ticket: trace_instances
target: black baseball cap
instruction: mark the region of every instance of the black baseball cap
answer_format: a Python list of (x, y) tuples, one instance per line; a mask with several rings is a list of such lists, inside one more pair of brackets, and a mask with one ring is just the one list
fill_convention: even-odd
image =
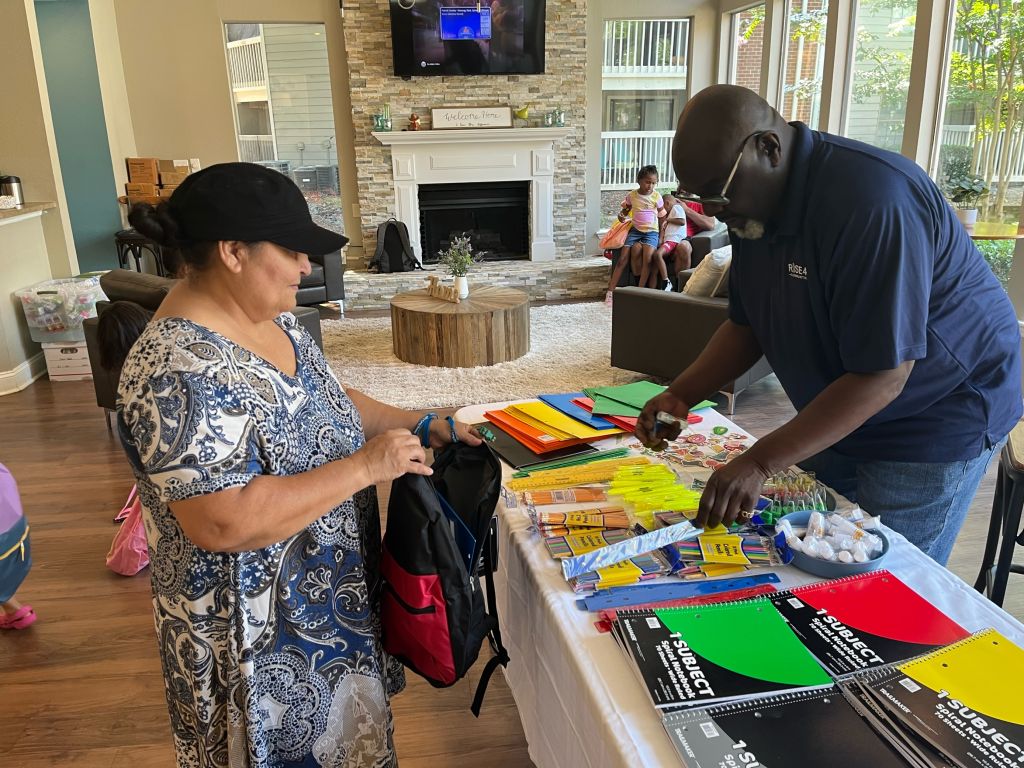
[(168, 209), (181, 229), (180, 238), (193, 242), (233, 240), (252, 242), (268, 241), (293, 251), (319, 256), (338, 250), (348, 243), (347, 237), (314, 224), (307, 204), (297, 185), (282, 173), (254, 163), (232, 162), (213, 165), (188, 175), (168, 199)]

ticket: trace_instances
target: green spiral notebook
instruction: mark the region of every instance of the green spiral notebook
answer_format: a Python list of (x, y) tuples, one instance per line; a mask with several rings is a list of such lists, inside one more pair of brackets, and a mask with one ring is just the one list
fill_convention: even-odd
[(800, 641), (767, 599), (690, 607), (617, 612), (619, 635), (654, 705), (659, 709), (705, 705), (797, 690), (822, 688), (832, 685), (831, 678)]

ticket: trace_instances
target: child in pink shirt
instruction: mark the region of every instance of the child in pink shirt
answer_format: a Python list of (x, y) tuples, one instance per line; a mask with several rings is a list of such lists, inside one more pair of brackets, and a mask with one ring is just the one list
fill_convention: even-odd
[(656, 166), (646, 165), (639, 169), (637, 176), (638, 189), (630, 191), (624, 199), (618, 218), (620, 222), (626, 220), (627, 216), (632, 219), (632, 225), (613, 271), (606, 296), (606, 304), (611, 304), (612, 292), (618, 283), (626, 263), (630, 264), (632, 273), (639, 276), (638, 286), (646, 286), (648, 279), (652, 256), (659, 243), (660, 219), (666, 214), (661, 196), (655, 189), (659, 178)]

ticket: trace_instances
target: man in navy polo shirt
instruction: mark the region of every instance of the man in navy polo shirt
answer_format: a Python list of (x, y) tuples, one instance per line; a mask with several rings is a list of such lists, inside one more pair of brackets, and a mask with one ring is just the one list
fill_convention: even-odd
[(798, 412), (791, 421), (758, 441), (749, 451), (713, 474), (701, 500), (698, 523), (731, 522), (753, 506), (766, 477), (795, 464), (818, 473), (820, 479), (886, 522), (944, 565), (989, 461), (1021, 416), (1020, 334), (1011, 302), (935, 185), (917, 165), (898, 154), (787, 122), (761, 98), (747, 89), (721, 84), (695, 95), (681, 114), (672, 151), (676, 175), (706, 211), (730, 225), (733, 255), (729, 279), (729, 316), (694, 363), (643, 410), (636, 434), (646, 445), (658, 445), (653, 418), (662, 410), (678, 415), (748, 369), (764, 354)]

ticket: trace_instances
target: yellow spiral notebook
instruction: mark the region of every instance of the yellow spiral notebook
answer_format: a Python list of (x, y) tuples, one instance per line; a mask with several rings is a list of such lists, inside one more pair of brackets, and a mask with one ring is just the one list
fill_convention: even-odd
[(963, 768), (1002, 768), (1024, 764), (1024, 651), (993, 629), (986, 629), (957, 642), (909, 661), (857, 674), (852, 681), (871, 694), (896, 722), (917, 733), (947, 760)]

